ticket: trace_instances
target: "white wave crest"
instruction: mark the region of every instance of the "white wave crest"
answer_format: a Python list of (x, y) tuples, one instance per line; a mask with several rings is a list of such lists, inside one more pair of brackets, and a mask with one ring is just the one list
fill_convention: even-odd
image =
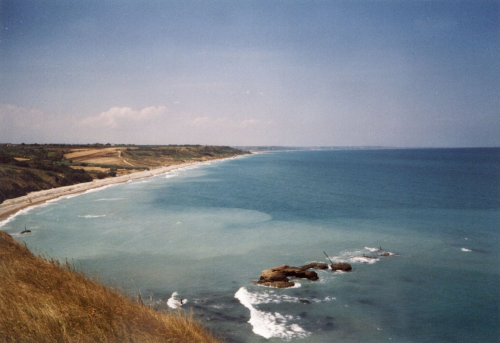
[(73, 194), (61, 196), (53, 199), (47, 200), (45, 204), (46, 205), (58, 202), (62, 200), (69, 199), (76, 197), (84, 193), (76, 193), (78, 194)]
[(321, 299), (312, 299), (311, 301), (315, 303), (319, 303), (326, 302), (336, 301), (337, 300), (336, 297), (326, 296), (325, 298)]
[(274, 337), (290, 340), (293, 338), (304, 338), (311, 334), (295, 323), (287, 324), (288, 320), (296, 319), (292, 316), (285, 316), (276, 312), (272, 313), (259, 310), (253, 306), (268, 300), (269, 296), (264, 294), (250, 293), (245, 287), (241, 287), (235, 294), (235, 298), (239, 300), (242, 305), (249, 309), (250, 313), (250, 319), (248, 322), (252, 325), (254, 333), (268, 339)]
[[(374, 256), (365, 255), (367, 249), (371, 252), (380, 251), (380, 248), (364, 247), (364, 249), (354, 250), (347, 250), (342, 252), (338, 255), (331, 258), (334, 262), (364, 263), (367, 264), (372, 264), (378, 262), (380, 259)], [(390, 256), (395, 255), (394, 253), (387, 252)]]
[(78, 217), (83, 218), (95, 218), (106, 217), (106, 215), (85, 215), (81, 216), (83, 215), (78, 215)]
[(186, 299), (181, 299), (178, 294), (177, 292), (173, 292), (171, 297), (167, 300), (167, 304), (170, 308), (175, 309), (176, 309), (182, 306), (188, 302), (188, 300)]
[(359, 263), (372, 264), (380, 260), (377, 258), (368, 257), (364, 256), (355, 256), (350, 259), (350, 262), (355, 263)]
[(473, 250), (465, 248), (461, 248), (461, 251), (466, 252), (470, 252)]
[(95, 200), (96, 202), (105, 201), (112, 201), (121, 200), (124, 198), (103, 198)]
[(95, 188), (90, 189), (84, 192), (83, 194), (86, 194), (95, 192), (111, 187), (118, 185), (116, 184), (110, 184), (108, 185), (107, 185)]

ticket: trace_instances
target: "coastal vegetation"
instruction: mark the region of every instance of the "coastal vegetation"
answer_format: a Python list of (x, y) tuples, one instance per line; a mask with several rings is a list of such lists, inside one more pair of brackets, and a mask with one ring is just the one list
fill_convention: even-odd
[(67, 264), (55, 260), (33, 255), (24, 245), (17, 242), (9, 235), (0, 230), (0, 342), (148, 342), (199, 343), (204, 342), (211, 343), (222, 342), (193, 320), (191, 316), (180, 311), (161, 313), (124, 295), (120, 291), (109, 289), (98, 281), (90, 279)]
[(112, 146), (111, 144), (75, 145), (49, 144), (1, 144), (0, 149), (0, 203), (7, 199), (23, 196), (30, 192), (92, 181), (94, 179), (101, 179), (164, 166), (181, 164), (189, 162), (204, 161), (240, 155), (247, 152), (229, 147), (219, 146), (184, 145), (150, 146), (124, 145)]

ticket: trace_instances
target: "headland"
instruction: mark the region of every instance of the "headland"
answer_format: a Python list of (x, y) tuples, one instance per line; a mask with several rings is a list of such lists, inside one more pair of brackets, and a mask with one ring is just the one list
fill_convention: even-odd
[[(106, 145), (79, 146), (57, 145), (42, 146), (38, 145), (0, 145), (0, 192), (5, 200), (0, 205), (0, 222), (6, 220), (11, 216), (19, 211), (32, 206), (40, 205), (48, 201), (81, 193), (100, 188), (167, 173), (180, 168), (184, 168), (212, 161), (236, 157), (249, 153), (228, 147), (190, 146), (126, 146), (110, 147)], [(52, 161), (47, 157), (52, 156)]]

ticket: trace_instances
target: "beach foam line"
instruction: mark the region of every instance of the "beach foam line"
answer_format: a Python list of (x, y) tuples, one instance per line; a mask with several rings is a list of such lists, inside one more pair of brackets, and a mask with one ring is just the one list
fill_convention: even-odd
[(274, 337), (289, 340), (293, 338), (305, 338), (311, 334), (295, 323), (287, 324), (288, 321), (296, 319), (292, 316), (287, 315), (283, 315), (277, 312), (272, 313), (259, 310), (254, 306), (267, 298), (261, 295), (250, 293), (245, 287), (241, 287), (235, 294), (235, 298), (239, 300), (242, 305), (250, 311), (250, 318), (248, 322), (252, 325), (253, 331), (254, 333), (267, 339)]
[(93, 188), (88, 190), (82, 193), (84, 194), (91, 193), (103, 190), (104, 189), (112, 187), (118, 185), (118, 183), (114, 183), (116, 184), (110, 184), (100, 187)]
[(21, 216), (26, 214), (31, 211), (36, 209), (46, 207), (50, 205), (56, 201), (58, 199), (54, 199), (41, 203), (29, 206), (30, 207), (25, 207), (12, 214), (2, 221), (0, 221), (0, 229), (10, 222), (14, 220), (17, 216)]

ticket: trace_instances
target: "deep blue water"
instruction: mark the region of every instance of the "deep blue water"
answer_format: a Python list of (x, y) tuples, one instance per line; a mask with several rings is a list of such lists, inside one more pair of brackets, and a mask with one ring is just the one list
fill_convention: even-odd
[[(152, 294), (159, 309), (169, 309), (166, 303), (174, 291), (189, 301), (182, 309), (193, 309), (196, 317), (232, 342), (280, 342), (290, 340), (300, 342), (499, 342), (500, 282), (499, 234), (500, 214), (500, 149), (407, 149), (396, 150), (297, 151), (261, 154), (214, 163), (157, 177), (115, 186), (47, 204), (16, 216), (1, 228), (32, 248), (58, 258), (67, 258), (84, 271), (147, 297)], [(326, 261), (324, 250), (336, 261), (347, 261), (353, 265), (353, 272), (341, 274), (318, 270), (319, 282), (299, 281), (300, 287), (283, 290), (265, 288), (252, 284), (264, 269), (283, 264), (298, 266), (314, 261)], [(388, 257), (378, 257), (378, 247), (398, 255)], [(30, 235), (19, 235), (25, 224), (33, 231)], [(363, 259), (363, 255), (377, 256), (375, 260)]]

